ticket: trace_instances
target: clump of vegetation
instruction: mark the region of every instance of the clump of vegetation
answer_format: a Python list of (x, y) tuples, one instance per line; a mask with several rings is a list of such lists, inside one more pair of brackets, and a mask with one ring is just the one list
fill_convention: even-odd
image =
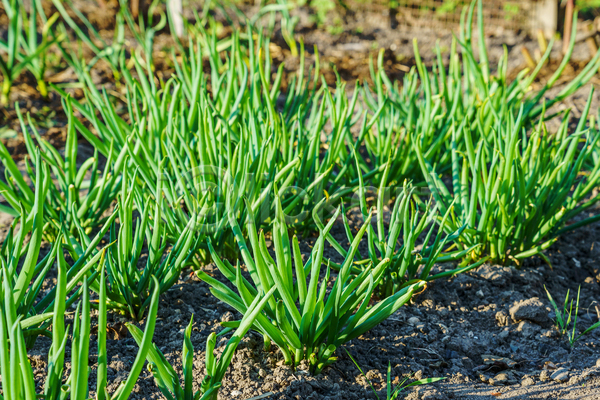
[[(230, 212), (230, 223), (239, 245), (241, 253), (251, 277), (252, 283), (243, 277), (240, 265), (234, 267), (226, 260), (220, 260), (216, 252), (212, 251), (213, 259), (221, 272), (238, 289), (236, 293), (218, 280), (201, 271), (196, 272), (200, 278), (211, 285), (211, 293), (243, 314), (258, 293), (274, 288), (278, 290), (269, 298), (264, 313), (259, 315), (253, 329), (262, 333), (267, 347), (273, 342), (279, 347), (287, 364), (297, 366), (303, 359), (309, 362), (311, 373), (318, 374), (328, 365), (336, 361), (334, 354), (339, 346), (361, 335), (386, 319), (410, 300), (413, 294), (424, 288), (426, 282), (420, 281), (406, 286), (384, 300), (370, 305), (371, 296), (385, 274), (390, 262), (389, 258), (369, 264), (358, 276), (352, 276), (351, 269), (359, 244), (370, 223), (371, 214), (354, 238), (336, 277), (332, 279), (329, 263), (323, 257), (326, 238), (340, 212), (339, 208), (328, 224), (319, 230), (319, 237), (307, 261), (303, 263), (297, 237), (290, 241), (281, 202), (277, 201), (277, 212), (272, 231), (276, 259), (269, 254), (264, 233), (257, 233), (253, 219), (248, 219), (246, 226), (250, 241), (249, 248), (235, 219)], [(325, 273), (325, 278), (319, 283), (321, 272)], [(329, 265), (323, 272), (323, 265)]]
[[(2, 4), (8, 20), (6, 41), (0, 37), (0, 72), (3, 78), (2, 88), (0, 94), (0, 105), (7, 106), (13, 82), (17, 79), (24, 70), (29, 70), (36, 79), (39, 92), (45, 99), (48, 95), (47, 86), (45, 80), (46, 62), (48, 50), (51, 46), (63, 40), (65, 35), (55, 35), (53, 27), (58, 17), (57, 13), (48, 20), (39, 1), (32, 1), (28, 13), (21, 0), (3, 0)], [(40, 34), (38, 27), (38, 15), (43, 23)]]
[[(109, 282), (107, 295), (110, 307), (126, 314), (136, 320), (140, 320), (152, 300), (150, 288), (154, 278), (158, 283), (160, 295), (168, 290), (179, 278), (184, 267), (191, 264), (190, 260), (195, 255), (189, 251), (195, 238), (194, 231), (194, 216), (189, 227), (167, 253), (167, 243), (165, 230), (161, 217), (162, 198), (155, 199), (154, 205), (149, 202), (143, 202), (136, 207), (141, 215), (134, 229), (134, 198), (136, 194), (136, 175), (132, 178), (130, 184), (126, 171), (123, 177), (122, 192), (117, 200), (119, 224), (113, 222), (110, 233), (110, 241), (116, 244), (108, 248), (107, 278)], [(141, 256), (145, 246), (148, 254), (144, 262)], [(158, 182), (158, 193), (162, 194), (161, 182)], [(150, 214), (151, 208), (155, 209), (151, 220)]]

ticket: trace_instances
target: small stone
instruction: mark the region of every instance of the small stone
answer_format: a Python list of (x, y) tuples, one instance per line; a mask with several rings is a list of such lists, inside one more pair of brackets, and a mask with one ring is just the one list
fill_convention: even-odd
[(568, 384), (571, 385), (575, 385), (579, 383), (580, 382), (580, 378), (576, 376), (573, 376), (569, 379)]
[(532, 322), (526, 321), (521, 321), (518, 326), (517, 331), (521, 332), (522, 334), (525, 338), (529, 338), (533, 336), (539, 331), (540, 327), (531, 323)]
[(238, 397), (236, 396), (241, 396), (242, 394), (242, 392), (237, 390), (235, 390), (231, 392), (231, 396)]
[(485, 354), (480, 357), (483, 359), (484, 364), (496, 366), (504, 369), (513, 368), (517, 366), (517, 362), (509, 358), (493, 355)]
[(555, 381), (563, 383), (568, 381), (569, 379), (569, 372), (567, 369), (563, 368), (559, 368), (549, 377)]
[(600, 358), (598, 359), (597, 359), (596, 363), (596, 367), (600, 368)]
[(512, 273), (511, 268), (507, 268), (502, 266), (484, 264), (483, 266), (476, 270), (476, 272), (480, 277), (489, 282), (495, 286), (502, 287), (506, 285), (509, 281), (511, 277)]
[(496, 320), (497, 321), (499, 326), (507, 326), (509, 321), (509, 319), (507, 313), (504, 311), (498, 311), (495, 316)]
[(416, 317), (412, 317), (408, 319), (408, 322), (411, 326), (415, 326), (419, 324), (420, 322), (419, 318)]
[(543, 302), (537, 297), (535, 297), (530, 299), (517, 302), (510, 308), (510, 315), (514, 322), (518, 322), (524, 320), (535, 322), (542, 324), (548, 322), (548, 317), (546, 309)]
[(547, 370), (542, 370), (539, 377), (540, 381), (546, 381), (550, 379), (550, 377)]
[(481, 298), (485, 297), (484, 296), (484, 294), (482, 290), (478, 290), (476, 293), (477, 296)]
[(221, 322), (229, 322), (233, 320), (234, 318), (234, 316), (232, 312), (228, 311), (221, 315), (221, 319), (220, 317)]
[(558, 336), (558, 332), (556, 329), (552, 328), (552, 329), (543, 330), (542, 335), (549, 338), (554, 338)]
[(505, 328), (505, 330), (504, 330), (498, 334), (499, 339), (504, 340), (506, 340), (508, 337), (510, 333), (508, 329), (509, 328)]
[(258, 372), (259, 376), (261, 376), (263, 378), (267, 376), (267, 372), (263, 369), (261, 367)]
[(505, 385), (509, 383), (509, 376), (505, 373), (499, 373), (493, 378), (489, 380), (490, 385), (499, 386)]
[(533, 378), (529, 377), (525, 377), (521, 382), (521, 386), (527, 387), (525, 386), (531, 386), (535, 384), (535, 382)]

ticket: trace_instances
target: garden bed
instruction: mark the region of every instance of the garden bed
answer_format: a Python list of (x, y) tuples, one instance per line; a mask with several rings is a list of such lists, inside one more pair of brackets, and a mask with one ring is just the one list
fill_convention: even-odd
[[(310, 376), (306, 363), (294, 370), (285, 364), (276, 346), (265, 353), (261, 336), (252, 331), (243, 339), (224, 378), (220, 394), (222, 399), (375, 399), (369, 380), (380, 397), (385, 398), (388, 364), (394, 385), (408, 379), (447, 378), (437, 383), (407, 389), (403, 396), (408, 399), (595, 399), (600, 397), (600, 329), (582, 337), (571, 346), (566, 337), (556, 330), (554, 313), (546, 294), (545, 287), (561, 306), (568, 289), (573, 299), (581, 285), (578, 331), (583, 330), (600, 320), (600, 222), (564, 235), (544, 253), (552, 265), (537, 257), (529, 258), (518, 268), (486, 264), (462, 275), (433, 281), (407, 305), (369, 332), (337, 349), (338, 361), (316, 376)], [(409, 30), (389, 27), (388, 17), (380, 12), (358, 12), (345, 15), (342, 32), (334, 32), (313, 22), (305, 8), (296, 10), (300, 23), (296, 31), (303, 37), (307, 51), (306, 66), (311, 65), (315, 58), (312, 47), (317, 44), (323, 67), (321, 71), (328, 85), (335, 86), (336, 70), (347, 83), (350, 95), (356, 79), (371, 82), (369, 56), (377, 57), (377, 49), (384, 48), (384, 69), (391, 79), (401, 79), (415, 63), (411, 38), (418, 37), (422, 58), (428, 66), (435, 61), (434, 45), (438, 39), (445, 50), (451, 46), (452, 34), (415, 26)], [(240, 319), (240, 314), (210, 294), (209, 286), (188, 269), (160, 299), (154, 342), (181, 376), (181, 360), (185, 329), (193, 315), (191, 339), (194, 349), (194, 390), (198, 389), (204, 374), (205, 344), (210, 333), (222, 331), (220, 323)], [(67, 120), (59, 96), (51, 92), (49, 100), (42, 99), (34, 89), (35, 81), (24, 74), (15, 85), (11, 99), (20, 103), (21, 109), (33, 113), (44, 137), (58, 148), (65, 142)], [(108, 389), (111, 393), (126, 379), (138, 351), (138, 346), (126, 328), (128, 318), (108, 313)], [(507, 44), (510, 76), (514, 77), (523, 67), (521, 49), (524, 45), (534, 54), (538, 44), (525, 34), (500, 30), (487, 39), (490, 62), (493, 66), (504, 52), (502, 44)], [(0, 115), (0, 126), (7, 127), (4, 142), (21, 168), (26, 151), (14, 107), (6, 107)], [(271, 72), (275, 73), (279, 64), (284, 64), (284, 89), (288, 84), (288, 76), (298, 69), (299, 57), (292, 57), (280, 33), (276, 32), (270, 47), (274, 61)], [(51, 340), (41, 336), (29, 354), (38, 387), (43, 387)], [(592, 55), (584, 42), (577, 42), (572, 60), (557, 86), (547, 96), (557, 93), (581, 70)], [(156, 37), (156, 74), (162, 78), (170, 76), (174, 70), (164, 49), (174, 44), (165, 30)], [(131, 399), (158, 399), (162, 397), (150, 372), (144, 369), (132, 393)], [(575, 120), (581, 116), (591, 85), (598, 82), (596, 76), (584, 89), (555, 106), (555, 111), (572, 107)], [(109, 70), (100, 63), (91, 73), (95, 84), (122, 97), (121, 88), (112, 80)], [(74, 83), (77, 77), (59, 64), (51, 74), (57, 84)], [(544, 84), (558, 63), (558, 52), (552, 52), (553, 59), (533, 85), (538, 88)], [(94, 154), (94, 147), (80, 139), (78, 158), (79, 165)], [(306, 235), (299, 243), (306, 262), (315, 243), (315, 236)], [(332, 232), (341, 243), (348, 245), (340, 217)], [(222, 278), (213, 262), (202, 269), (211, 276)], [(97, 356), (90, 357), (91, 383), (96, 379)], [(44, 286), (45, 293), (56, 284), (56, 274), (50, 273)], [(1, 219), (3, 240), (12, 219), (3, 214)], [(339, 262), (339, 254), (327, 246), (324, 257)], [(230, 33), (225, 17), (217, 12), (215, 19), (224, 24), (223, 35)], [(435, 265), (436, 272), (456, 268), (453, 263)], [(96, 349), (97, 337), (93, 325), (89, 348)], [(227, 339), (218, 337), (216, 351), (223, 352)], [(69, 89), (76, 98), (82, 98), (84, 92), (77, 87)], [(592, 109), (597, 110), (600, 97), (597, 92), (592, 99)], [(112, 38), (112, 26), (108, 24), (102, 34)], [(600, 211), (597, 206), (587, 211), (590, 216)], [(241, 6), (242, 10), (252, 14), (252, 6)], [(367, 377), (361, 373), (346, 351), (352, 356)], [(67, 323), (72, 322), (73, 309), (69, 310)], [(549, 131), (559, 128), (549, 123)], [(361, 226), (357, 219), (352, 226)]]

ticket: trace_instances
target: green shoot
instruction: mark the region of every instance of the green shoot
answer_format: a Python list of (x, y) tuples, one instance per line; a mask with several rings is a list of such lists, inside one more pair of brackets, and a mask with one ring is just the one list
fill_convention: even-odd
[[(386, 396), (386, 400), (396, 400), (402, 391), (408, 387), (424, 385), (437, 382), (447, 378), (442, 377), (434, 378), (428, 378), (417, 380), (407, 384), (405, 383), (411, 378), (409, 377), (404, 378), (401, 383), (397, 384), (394, 389), (391, 376), (391, 363), (388, 363), (386, 389), (387, 389)], [(365, 379), (366, 379), (370, 386), (377, 399), (381, 400), (371, 381), (368, 379), (359, 365), (347, 349), (345, 349), (347, 354), (356, 366)]]
[[(577, 334), (576, 326), (579, 309), (580, 292), (580, 288), (579, 286), (577, 298), (575, 304), (575, 314), (573, 314), (573, 298), (569, 304), (569, 289), (566, 294), (562, 311), (560, 309), (545, 286), (544, 287), (549, 300), (553, 307), (555, 312), (556, 324), (561, 335), (567, 335), (571, 347), (573, 347), (576, 341), (580, 339), (584, 335), (600, 327), (600, 321), (597, 322), (583, 331), (583, 332), (578, 335)], [(572, 318), (573, 320), (572, 331), (570, 326)]]

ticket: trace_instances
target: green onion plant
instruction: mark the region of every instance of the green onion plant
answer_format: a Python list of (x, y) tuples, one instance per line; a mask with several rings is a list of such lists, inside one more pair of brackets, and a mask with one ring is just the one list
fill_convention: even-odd
[[(363, 272), (365, 266), (378, 263), (385, 259), (390, 261), (377, 289), (378, 295), (382, 298), (388, 297), (405, 287), (420, 281), (429, 281), (458, 274), (477, 267), (483, 263), (485, 259), (472, 264), (431, 275), (431, 271), (435, 263), (451, 262), (461, 259), (480, 245), (476, 244), (458, 251), (445, 251), (463, 232), (465, 226), (459, 226), (456, 231), (445, 235), (439, 226), (444, 227), (450, 213), (440, 216), (436, 206), (432, 206), (431, 200), (425, 204), (421, 211), (419, 207), (417, 188), (407, 181), (400, 188), (392, 183), (387, 187), (389, 168), (385, 168), (379, 189), (377, 190), (376, 217), (376, 224), (369, 225), (367, 233), (368, 256), (363, 258), (358, 250), (351, 271), (355, 276)], [(362, 178), (359, 174), (358, 205), (364, 219), (368, 219), (366, 189)], [(348, 255), (343, 247), (330, 233), (326, 240), (343, 256)], [(343, 219), (347, 240), (351, 243), (354, 239), (351, 227), (344, 213)], [(385, 212), (387, 201), (391, 195), (395, 195), (396, 199), (388, 218)], [(333, 268), (339, 270), (343, 266), (330, 262)]]
[[(264, 233), (258, 234), (254, 221), (249, 218), (246, 226), (250, 242), (249, 247), (234, 216), (230, 212), (230, 222), (251, 280), (244, 278), (240, 265), (234, 267), (226, 260), (221, 260), (215, 251), (211, 252), (213, 259), (220, 271), (237, 288), (238, 294), (221, 282), (201, 271), (197, 271), (198, 276), (212, 287), (211, 292), (220, 300), (228, 304), (243, 314), (259, 293), (276, 287), (277, 291), (269, 298), (263, 313), (258, 316), (253, 328), (263, 334), (267, 348), (273, 342), (279, 347), (286, 362), (294, 367), (304, 360), (308, 361), (312, 373), (317, 374), (336, 360), (334, 353), (340, 345), (361, 335), (383, 321), (411, 299), (412, 295), (426, 285), (423, 281), (407, 286), (386, 299), (370, 306), (371, 296), (389, 266), (389, 258), (368, 266), (360, 275), (353, 277), (350, 272), (357, 247), (369, 224), (370, 216), (355, 237), (337, 277), (333, 279), (329, 265), (325, 271), (325, 279), (320, 282), (320, 273), (323, 272), (325, 239), (339, 215), (339, 208), (327, 225), (320, 230), (320, 235), (307, 261), (303, 261), (297, 236), (290, 241), (281, 203), (277, 200), (277, 212), (273, 226), (274, 260), (267, 247)], [(239, 323), (224, 323), (229, 328)]]
[[(593, 90), (574, 133), (568, 134), (569, 110), (564, 113), (561, 126), (555, 134), (547, 132), (542, 116), (538, 125), (529, 132), (524, 125), (524, 105), (516, 117), (510, 112), (499, 115), (487, 134), (479, 123), (471, 125), (465, 119), (452, 130), (452, 180), (444, 180), (432, 161), (428, 159), (424, 150), (416, 142), (415, 149), (423, 173), (441, 211), (451, 215), (444, 220), (444, 231), (455, 232), (459, 227), (467, 226), (457, 240), (461, 250), (480, 244), (468, 259), (490, 256), (490, 262), (504, 264), (513, 263), (519, 265), (524, 258), (538, 255), (548, 261), (542, 251), (555, 242), (560, 234), (597, 220), (598, 216), (588, 217), (569, 225), (569, 221), (595, 204), (599, 197), (591, 192), (600, 184), (600, 165), (596, 164), (593, 170), (584, 172), (582, 168), (591, 158), (599, 138), (593, 117), (586, 128)], [(462, 144), (466, 151), (458, 150)]]
[[(51, 314), (52, 322), (52, 343), (48, 356), (48, 368), (45, 383), (41, 392), (37, 393), (33, 369), (27, 356), (24, 332), (24, 320), (19, 316), (12, 300), (12, 292), (4, 291), (0, 304), (0, 338), (3, 342), (0, 346), (0, 371), (3, 378), (0, 386), (5, 400), (34, 400), (41, 397), (49, 400), (90, 398), (89, 369), (91, 317), (91, 304), (89, 296), (88, 281), (84, 275), (82, 282), (82, 299), (76, 308), (72, 333), (69, 374), (66, 375), (66, 349), (69, 330), (64, 321), (65, 312), (70, 305), (66, 298), (68, 292), (67, 271), (63, 263), (58, 263), (56, 297)], [(95, 398), (100, 400), (111, 399), (125, 400), (129, 397), (141, 372), (152, 341), (158, 305), (158, 285), (155, 281), (155, 288), (145, 329), (140, 340), (140, 348), (127, 378), (111, 396), (107, 390), (107, 371), (108, 361), (106, 343), (106, 292), (103, 285), (100, 293), (98, 323), (98, 360), (96, 394)], [(8, 286), (8, 280), (3, 279), (3, 286)], [(104, 270), (101, 274), (102, 283), (104, 278)]]
[[(0, 94), (0, 105), (8, 106), (11, 88), (13, 83), (24, 70), (28, 69), (34, 76), (38, 84), (39, 93), (46, 99), (48, 92), (44, 77), (46, 66), (46, 55), (50, 46), (64, 39), (63, 35), (54, 35), (51, 28), (59, 15), (55, 14), (48, 20), (39, 1), (32, 1), (27, 13), (22, 0), (1, 0), (8, 19), (7, 34), (7, 40), (0, 38), (0, 53), (4, 53), (0, 58), (0, 71), (3, 77), (2, 88)], [(38, 14), (44, 24), (41, 30), (41, 36), (38, 30), (38, 24), (37, 20)]]
[[(118, 198), (118, 207), (119, 227), (114, 221), (110, 233), (110, 241), (116, 244), (108, 249), (107, 277), (109, 282), (107, 293), (110, 307), (128, 315), (136, 320), (140, 320), (152, 299), (151, 284), (154, 278), (159, 284), (159, 293), (162, 294), (176, 283), (183, 268), (189, 265), (194, 253), (189, 251), (195, 239), (195, 226), (193, 217), (187, 229), (167, 253), (167, 245), (166, 236), (161, 217), (162, 198), (157, 198), (154, 205), (143, 200), (136, 206), (141, 218), (134, 218), (135, 175), (129, 184), (126, 169), (123, 174), (122, 192)], [(148, 254), (144, 262), (142, 252), (146, 247)], [(159, 181), (158, 194), (162, 193), (161, 185)], [(151, 218), (151, 209), (155, 209)]]

